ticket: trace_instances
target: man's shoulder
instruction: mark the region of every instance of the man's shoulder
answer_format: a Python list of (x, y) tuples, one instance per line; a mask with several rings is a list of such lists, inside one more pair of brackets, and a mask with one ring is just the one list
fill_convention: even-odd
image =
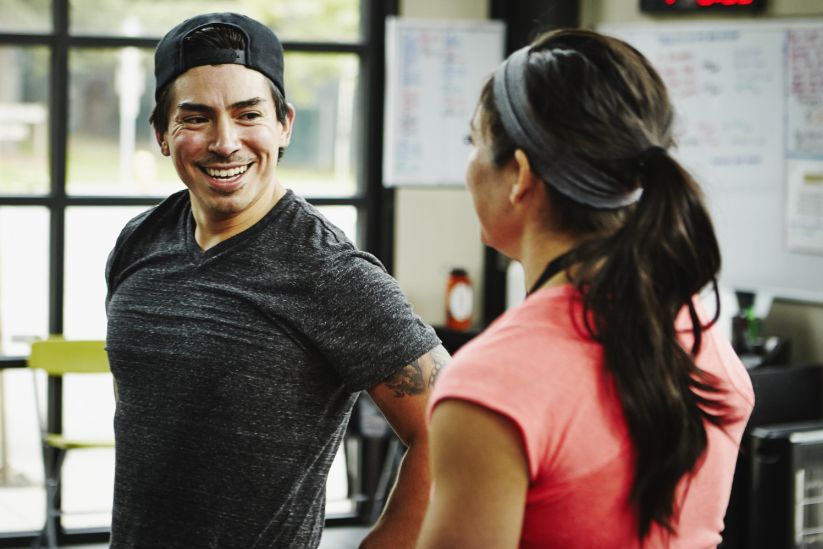
[(168, 197), (158, 204), (149, 208), (130, 219), (121, 230), (110, 253), (107, 265), (107, 272), (109, 277), (131, 261), (136, 256), (145, 255), (151, 246), (158, 245), (163, 246), (167, 244), (162, 241), (164, 233), (169, 234), (175, 233), (173, 228), (178, 226), (182, 213), (188, 206), (188, 192), (184, 190)]
[(270, 234), (266, 241), (280, 252), (295, 255), (294, 259), (305, 268), (306, 264), (313, 264), (320, 268), (325, 265), (348, 263), (359, 264), (365, 260), (366, 264), (383, 268), (379, 260), (370, 254), (359, 249), (346, 233), (321, 211), (307, 200), (289, 191), (283, 200), (282, 209), (272, 227), (276, 234)]
[(189, 207), (189, 198), (187, 190), (184, 189), (169, 196), (157, 204), (141, 212), (129, 220), (121, 230), (120, 241), (137, 231), (142, 226), (156, 222), (163, 218), (167, 218), (171, 215), (178, 216), (182, 209)]
[(304, 198), (289, 191), (286, 196), (290, 229), (298, 232), (308, 243), (312, 243), (320, 247), (330, 244), (338, 244), (344, 247), (354, 247), (354, 245), (340, 228), (326, 217), (320, 210)]
[(146, 209), (130, 219), (122, 228), (115, 247), (120, 248), (136, 237), (141, 238), (149, 233), (155, 233), (171, 225), (175, 227), (180, 220), (182, 211), (189, 207), (189, 199), (187, 191), (183, 190), (166, 198), (156, 205)]

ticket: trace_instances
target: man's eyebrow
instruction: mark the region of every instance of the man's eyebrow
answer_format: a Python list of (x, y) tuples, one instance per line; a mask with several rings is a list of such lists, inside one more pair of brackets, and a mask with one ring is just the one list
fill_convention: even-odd
[(265, 99), (259, 97), (255, 97), (250, 99), (237, 102), (230, 105), (230, 109), (234, 110), (235, 109), (241, 109), (250, 107), (255, 106), (261, 103), (265, 102)]
[(213, 112), (214, 110), (212, 107), (202, 104), (187, 102), (184, 101), (178, 104), (177, 106), (179, 110), (189, 111), (194, 112), (204, 113), (208, 114)]
[[(178, 109), (182, 110), (207, 114), (213, 113), (215, 109), (207, 105), (183, 101), (177, 105)], [(231, 110), (247, 108), (257, 105), (265, 101), (265, 99), (258, 97), (240, 101), (234, 103), (229, 106)]]

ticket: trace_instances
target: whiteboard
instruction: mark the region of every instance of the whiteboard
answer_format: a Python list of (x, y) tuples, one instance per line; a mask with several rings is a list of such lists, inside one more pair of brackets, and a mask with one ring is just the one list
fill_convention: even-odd
[(463, 185), (465, 167), (470, 148), (465, 140), (482, 85), (504, 57), (504, 23), (497, 21), (440, 20), (388, 17), (386, 33), (386, 68), (384, 146), (384, 184), (388, 186), (409, 185)]
[(674, 154), (703, 187), (722, 251), (721, 285), (729, 289), (751, 291), (778, 297), (823, 303), (823, 20), (772, 22), (705, 22), (699, 24), (605, 25), (597, 30), (624, 39), (648, 57), (665, 81), (677, 113), (675, 131), (678, 146)]

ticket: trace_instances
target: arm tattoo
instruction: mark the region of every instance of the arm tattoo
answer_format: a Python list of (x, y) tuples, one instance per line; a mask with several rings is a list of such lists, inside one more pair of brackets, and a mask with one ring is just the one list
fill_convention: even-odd
[(386, 380), (385, 384), (394, 391), (394, 397), (402, 397), (408, 395), (417, 395), (423, 393), (425, 386), (422, 370), (419, 360), (415, 360), (411, 364), (407, 364), (391, 377)]
[(429, 387), (433, 387), (439, 374), (444, 366), (450, 362), (450, 356), (441, 345), (431, 351), (429, 354), (433, 363), (432, 369), (429, 377), (428, 384)]
[[(433, 387), (440, 372), (451, 360), (450, 355), (441, 345), (431, 350), (430, 352), (402, 368), (383, 382), (393, 391), (395, 397), (399, 397), (422, 394), (428, 388)], [(428, 375), (428, 380), (424, 380), (424, 360), (426, 364), (431, 363), (431, 370)]]

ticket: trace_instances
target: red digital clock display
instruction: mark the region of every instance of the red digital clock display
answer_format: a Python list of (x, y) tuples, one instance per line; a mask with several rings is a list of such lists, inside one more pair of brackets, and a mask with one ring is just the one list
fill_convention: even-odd
[[(696, 0), (697, 5), (703, 7), (707, 7), (719, 4), (725, 6), (746, 6), (751, 5), (753, 0)], [(667, 3), (674, 4), (678, 0), (666, 0)]]
[(685, 12), (718, 11), (746, 11), (751, 12), (761, 10), (765, 5), (765, 0), (640, 0), (640, 10), (646, 12)]

